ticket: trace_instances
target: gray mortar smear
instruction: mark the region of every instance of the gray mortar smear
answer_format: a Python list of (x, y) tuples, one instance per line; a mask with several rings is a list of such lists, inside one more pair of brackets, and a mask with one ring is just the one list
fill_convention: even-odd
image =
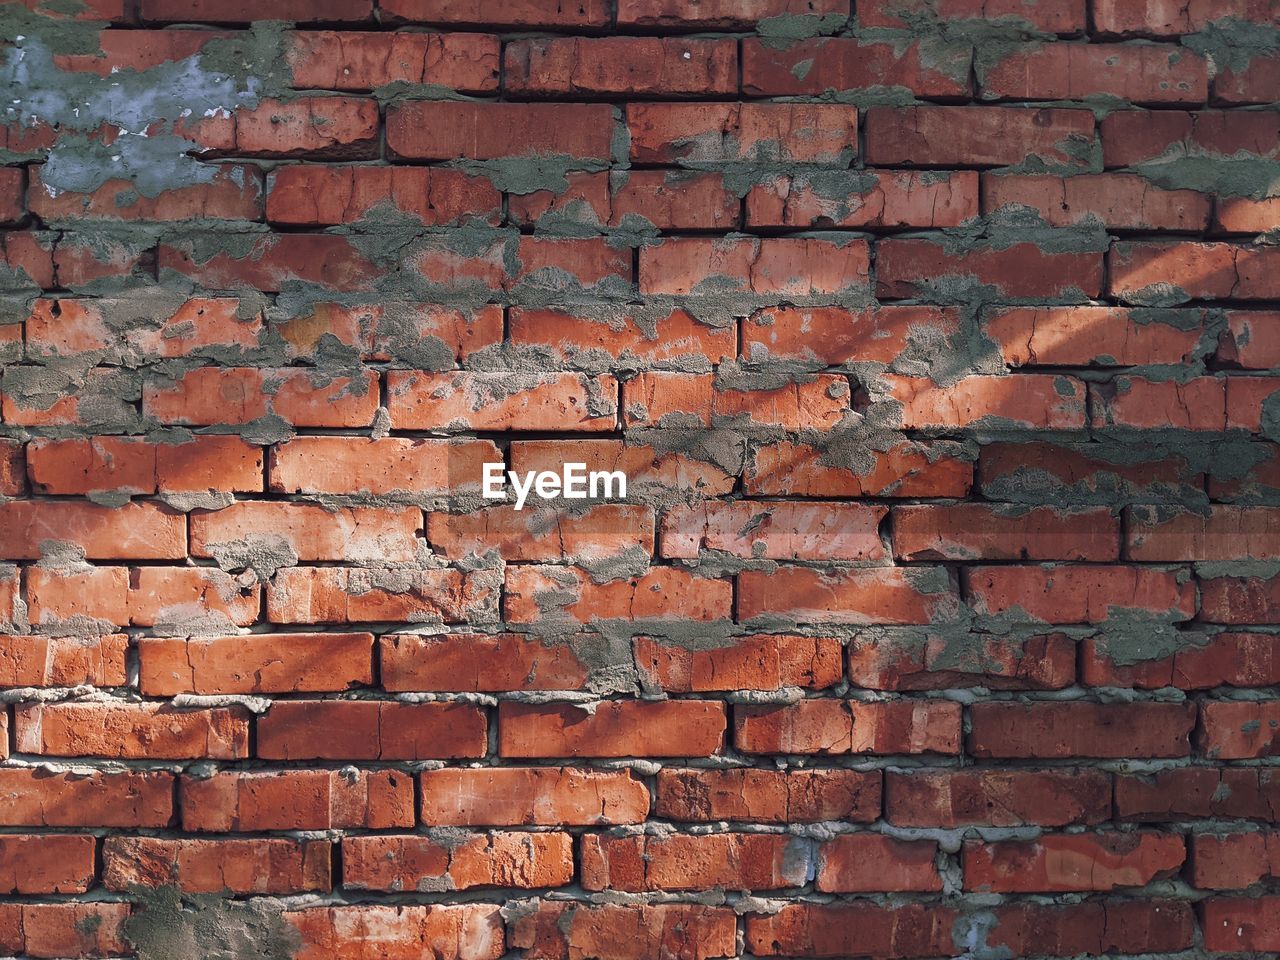
[(284, 919), (286, 907), (282, 901), (268, 897), (242, 901), (225, 899), (216, 895), (183, 894), (173, 885), (152, 889), (136, 887), (129, 891), (135, 905), (124, 926), (124, 935), (136, 951), (139, 960), (290, 960), (303, 945), (299, 931)]
[[(5, 9), (5, 37), (12, 43), (0, 59), (0, 86), (23, 93), (5, 106), (5, 123), (26, 126), (40, 123), (58, 126), (60, 133), (41, 170), (41, 179), (51, 194), (61, 191), (92, 192), (110, 180), (127, 180), (137, 195), (151, 198), (171, 189), (212, 182), (220, 167), (194, 158), (202, 147), (174, 131), (180, 122), (195, 123), (206, 117), (228, 116), (239, 107), (252, 107), (282, 86), (279, 76), (261, 73), (261, 64), (283, 63), (280, 25), (256, 24), (245, 36), (211, 39), (200, 52), (181, 60), (166, 62), (144, 70), (123, 69), (104, 77), (92, 72), (58, 69), (53, 60), (57, 54), (98, 54), (98, 25), (57, 20)], [(104, 125), (118, 129), (118, 136), (109, 145), (90, 135)]]

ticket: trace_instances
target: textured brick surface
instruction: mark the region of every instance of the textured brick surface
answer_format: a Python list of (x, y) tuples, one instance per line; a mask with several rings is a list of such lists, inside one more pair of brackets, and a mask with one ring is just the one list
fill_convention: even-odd
[[(1271, 956), (1280, 951), (1280, 5), (1271, 0), (0, 0), (0, 744), (0, 957), (355, 960), (676, 960)], [(484, 463), (519, 471), (623, 471), (626, 494), (495, 502), (483, 498)]]

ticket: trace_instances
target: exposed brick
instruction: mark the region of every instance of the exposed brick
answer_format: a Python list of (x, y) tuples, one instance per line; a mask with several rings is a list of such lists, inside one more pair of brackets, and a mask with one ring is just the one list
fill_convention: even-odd
[(217, 840), (109, 837), (103, 844), (103, 883), (108, 889), (120, 891), (172, 885), (191, 893), (283, 894), (330, 890), (330, 845), (327, 841), (279, 839)]
[(169, 825), (174, 809), (173, 775), (165, 772), (132, 770), (115, 772), (99, 771), (76, 773), (53, 771), (38, 766), (0, 769), (0, 823), (6, 826), (155, 828)]
[(504, 596), (507, 619), (512, 623), (561, 622), (589, 623), (594, 619), (623, 621), (678, 620), (708, 621), (729, 618), (732, 613), (732, 585), (726, 580), (708, 580), (672, 567), (657, 567), (635, 577), (596, 583), (581, 569), (550, 566), (507, 567)]
[(183, 830), (197, 832), (254, 832), (268, 830), (392, 829), (412, 826), (415, 821), (413, 780), (410, 775), (395, 771), (292, 770), (288, 771), (221, 771), (204, 778), (185, 776), (180, 781), (178, 795), (181, 806)]
[(528, 704), (503, 700), (498, 707), (498, 753), (505, 758), (650, 756), (713, 755), (722, 749), (726, 722), (724, 704), (713, 701), (682, 700), (661, 702), (605, 701), (591, 707), (571, 704)]
[(970, 712), (969, 752), (977, 757), (1054, 759), (1067, 757), (1130, 758), (1182, 757), (1189, 754), (1189, 736), (1196, 717), (1196, 705), (1156, 703), (1107, 704), (1062, 702), (1028, 704), (1004, 703), (975, 703)]
[(692, 4), (684, 0), (619, 0), (616, 8), (619, 26), (727, 29), (742, 28), (753, 29), (759, 21), (792, 15), (844, 18), (848, 11), (844, 4), (835, 0), (713, 0)]
[(951, 955), (955, 949), (951, 935), (959, 914), (955, 908), (921, 903), (886, 905), (855, 901), (831, 904), (789, 903), (773, 914), (748, 916), (746, 926), (746, 944), (753, 954), (761, 956), (812, 957), (843, 957), (865, 951), (878, 956), (921, 958)]
[(10, 953), (35, 957), (82, 956), (106, 956), (126, 954), (129, 946), (124, 937), (123, 927), (129, 916), (130, 905), (126, 903), (10, 903), (0, 906), (0, 947)]
[(485, 93), (497, 90), (499, 67), (499, 40), (493, 35), (458, 33), (369, 33), (326, 31), (296, 31), (287, 40), (286, 61), (292, 69), (293, 85), (299, 88), (364, 91), (394, 83), (437, 85), (467, 93)]
[(740, 622), (767, 615), (784, 615), (803, 623), (887, 624), (899, 625), (926, 624), (955, 606), (955, 596), (945, 572), (939, 568), (898, 568), (842, 569), (829, 572), (803, 567), (780, 567), (773, 574), (747, 570), (740, 574), (737, 613)]
[(96, 840), (90, 835), (36, 835), (8, 834), (0, 837), (0, 889), (6, 894), (66, 894), (86, 892), (94, 881)]
[(852, 685), (873, 689), (910, 691), (979, 686), (995, 689), (1062, 689), (1075, 680), (1076, 641), (1063, 634), (1050, 634), (1022, 639), (975, 634), (965, 637), (949, 633), (934, 634), (910, 633), (903, 635), (855, 637), (848, 645), (848, 675)]
[(1045, 835), (1034, 841), (966, 842), (963, 849), (962, 867), (966, 889), (978, 891), (1015, 892), (1106, 891), (1126, 887), (1142, 887), (1156, 879), (1173, 875), (1182, 865), (1187, 854), (1181, 835), (1141, 832), (1068, 835)]
[(1255, 833), (1239, 833), (1220, 835), (1194, 833), (1190, 839), (1191, 881), (1195, 887), (1203, 889), (1242, 889), (1264, 880), (1271, 880), (1280, 875), (1280, 833), (1270, 831)]
[(681, 162), (720, 163), (737, 161), (810, 163), (846, 168), (857, 150), (858, 111), (856, 107), (834, 104), (745, 103), (702, 103), (694, 104), (627, 104), (626, 113), (632, 162), (671, 163)]
[(1063, 0), (1042, 6), (1029, 6), (1018, 0), (862, 0), (858, 8), (859, 20), (863, 26), (901, 28), (912, 26), (920, 15), (932, 15), (943, 22), (974, 20), (985, 18), (1007, 21), (1011, 19), (1018, 23), (1047, 33), (1072, 34), (1084, 31), (1086, 24), (1086, 0)]
[(266, 210), (267, 220), (288, 225), (317, 226), (358, 222), (375, 210), (389, 206), (430, 226), (456, 225), (475, 220), (496, 224), (501, 216), (501, 195), (489, 180), (450, 169), (394, 166), (389, 167), (292, 165), (279, 168), (271, 175)]
[(747, 890), (774, 890), (800, 886), (805, 882), (810, 855), (807, 840), (779, 835), (720, 833), (696, 836), (676, 835), (668, 837), (632, 836), (611, 837), (588, 834), (582, 840), (581, 870), (583, 887), (589, 890), (616, 890), (626, 892), (695, 889), (720, 886)]
[(931, 99), (963, 99), (971, 92), (969, 78), (971, 50), (961, 47), (940, 57), (924, 52), (920, 41), (904, 44), (865, 41), (852, 38), (819, 37), (780, 47), (768, 41), (750, 38), (743, 41), (743, 93), (751, 96), (818, 95), (828, 91), (840, 92), (878, 86), (905, 88), (919, 97)]
[(1104, 772), (1086, 769), (1068, 770), (1025, 770), (975, 769), (956, 771), (887, 772), (885, 786), (885, 818), (899, 827), (954, 827), (976, 825), (1011, 827), (1028, 825), (1059, 826), (1082, 823), (1094, 824), (1106, 821), (1111, 815), (1111, 778)]
[(565, 886), (574, 874), (572, 837), (564, 832), (496, 832), (474, 835), (446, 843), (423, 836), (348, 836), (342, 840), (342, 882), (347, 889), (393, 891), (465, 890), (480, 887), (535, 888)]
[(1202, 103), (1207, 99), (1208, 75), (1206, 60), (1183, 47), (1171, 44), (1132, 45), (1048, 43), (1030, 50), (1011, 53), (984, 71), (980, 93), (986, 99), (1041, 100), (1081, 100), (1105, 95), (1137, 104)]
[(609, 160), (614, 127), (613, 110), (607, 105), (560, 105), (439, 101), (405, 101), (388, 110), (386, 131), (387, 147), (398, 157), (420, 160), (448, 160), (460, 157), (481, 160), (542, 154), (564, 155), (579, 159)]
[(1112, 616), (1146, 615), (1151, 618), (1172, 616), (1176, 620), (1188, 620), (1195, 614), (1195, 588), (1193, 583), (1179, 572), (1139, 566), (983, 566), (967, 570), (967, 586), (971, 604), (980, 612), (989, 614), (1020, 613), (1031, 621), (1063, 624), (1104, 622)]
[(1197, 737), (1198, 752), (1213, 760), (1233, 760), (1275, 756), (1280, 753), (1280, 704), (1275, 701), (1247, 702), (1218, 701), (1205, 703), (1201, 711), (1201, 724)]
[(372, 683), (373, 636), (369, 634), (316, 634), (290, 633), (206, 638), (145, 638), (139, 641), (140, 674), (139, 683), (144, 695), (171, 696), (179, 694), (285, 693), (337, 691)]
[(399, 429), (470, 430), (501, 430), (517, 423), (525, 430), (552, 429), (597, 432), (611, 430), (616, 422), (617, 381), (610, 375), (537, 374), (521, 379), (513, 393), (510, 374), (478, 372), (439, 373), (392, 371), (388, 373), (389, 407), (393, 425)]
[(1257, 898), (1212, 898), (1202, 901), (1200, 908), (1202, 928), (1207, 949), (1217, 952), (1241, 951), (1246, 952), (1260, 951), (1271, 952), (1280, 948), (1280, 897), (1265, 895)]
[(1103, 255), (1098, 252), (1046, 252), (1033, 243), (1021, 242), (1006, 247), (980, 242), (967, 251), (952, 253), (941, 243), (926, 239), (888, 239), (877, 245), (876, 292), (882, 298), (909, 298), (929, 293), (936, 278), (954, 275), (972, 279), (968, 282), (994, 288), (1005, 299), (1030, 299), (1095, 297), (1103, 291)]
[(1207, 227), (1212, 204), (1209, 196), (1190, 190), (1165, 190), (1138, 174), (1104, 173), (1064, 177), (1041, 175), (983, 174), (984, 211), (990, 213), (1005, 208), (1027, 208), (1033, 210), (1049, 225), (1063, 227), (1098, 222), (1111, 230), (1157, 230), (1198, 233)]
[(1166, 305), (1194, 300), (1265, 300), (1280, 297), (1279, 271), (1280, 257), (1274, 248), (1242, 246), (1223, 243), (1167, 242), (1123, 242), (1113, 245), (1108, 255), (1109, 293), (1126, 302), (1139, 303), (1155, 298)]
[(1011, 366), (1117, 366), (1188, 363), (1198, 348), (1203, 331), (1203, 317), (1200, 310), (1181, 310), (1160, 314), (1153, 323), (1140, 311), (1126, 308), (1102, 306), (1071, 306), (1067, 307), (1013, 307), (994, 310), (984, 318), (983, 328), (987, 336), (999, 344), (1003, 359)]
[(649, 810), (649, 794), (644, 784), (625, 771), (615, 772), (564, 768), (532, 767), (428, 770), (420, 774), (422, 822), (428, 826), (604, 825), (643, 822)]
[(467, 573), (454, 569), (433, 569), (417, 571), (348, 569), (333, 567), (300, 567), (279, 570), (267, 587), (267, 620), (278, 624), (334, 624), (384, 622), (464, 622), (473, 616), (478, 620), (492, 619), (488, 614), (496, 605), (501, 576), (482, 571)]
[(172, 560), (185, 558), (187, 551), (186, 525), (183, 516), (153, 503), (133, 503), (115, 508), (80, 502), (61, 503), (45, 501), (11, 500), (0, 504), (0, 554), (12, 560), (38, 560), (46, 549), (55, 549), (64, 544), (71, 545), (90, 559)]
[(1119, 558), (1120, 534), (1118, 521), (1104, 507), (1070, 510), (1006, 508), (979, 504), (900, 506), (893, 509), (894, 554), (902, 560), (1013, 560), (1046, 559), (1106, 561)]
[(648, 904), (597, 904), (549, 900), (537, 900), (535, 909), (514, 919), (507, 930), (511, 946), (525, 949), (526, 955), (558, 960), (609, 953), (623, 960), (640, 960), (665, 950), (672, 951), (671, 955), (699, 960), (732, 956), (736, 949), (737, 919), (730, 908), (680, 903)]
[(723, 820), (780, 823), (837, 820), (869, 822), (879, 818), (881, 805), (881, 778), (878, 771), (863, 772), (844, 769), (814, 770), (709, 769), (699, 768), (682, 769), (663, 768), (657, 776), (656, 814), (673, 820), (698, 822)]
[(734, 741), (739, 749), (749, 753), (896, 754), (917, 754), (926, 753), (957, 754), (960, 749), (960, 710), (958, 704), (945, 701), (858, 702), (823, 699), (802, 701), (788, 706), (736, 706), (734, 712)]
[(1186, 643), (1167, 655), (1155, 643), (1151, 649), (1126, 650), (1123, 644), (1111, 644), (1105, 636), (1086, 640), (1082, 648), (1081, 679), (1089, 685), (1154, 689), (1169, 687), (1194, 690), (1221, 686), (1262, 687), (1280, 683), (1280, 658), (1270, 635), (1250, 633), (1223, 633), (1207, 637), (1188, 635)]
[(483, 756), (486, 751), (486, 715), (482, 709), (460, 703), (296, 700), (276, 702), (269, 712), (257, 721), (257, 756), (266, 759), (288, 760), (303, 759), (388, 760), (451, 759)]
[(1198, 32), (1216, 20), (1233, 16), (1264, 21), (1266, 16), (1267, 0), (1192, 0), (1188, 3), (1172, 4), (1157, 0), (1093, 0), (1092, 9), (1096, 31), (1103, 35), (1140, 35), (1173, 36)]
[(422, 905), (363, 905), (305, 908), (281, 913), (282, 919), (295, 929), (302, 944), (297, 954), (298, 960), (314, 960), (346, 953), (354, 960), (377, 960), (379, 952), (386, 956), (388, 943), (411, 953), (435, 952), (444, 960), (498, 960), (505, 952), (503, 921), (499, 907), (491, 904), (465, 903)]
[(1118, 819), (1150, 822), (1163, 822), (1185, 819), (1233, 818), (1271, 820), (1280, 806), (1280, 778), (1266, 767), (1189, 767), (1153, 771), (1149, 774), (1118, 775), (1115, 780), (1115, 812)]
[[(84, 684), (107, 687), (122, 686), (127, 682), (126, 657), (128, 638), (121, 634), (93, 637), (14, 636), (0, 634), (0, 687), (72, 687)], [(30, 618), (39, 624), (44, 618), (29, 613)], [(33, 570), (28, 573), (29, 578), (38, 571)], [(29, 586), (28, 591), (29, 608), (31, 604)]]
[(68, 702), (22, 704), (15, 712), (15, 735), (20, 752), (57, 757), (100, 756), (127, 759), (240, 759), (248, 756), (250, 715), (239, 706), (184, 710), (160, 703)]
[(775, 635), (759, 635), (739, 638), (730, 646), (702, 651), (691, 650), (653, 638), (640, 637), (635, 640), (635, 662), (642, 681), (669, 693), (722, 691), (746, 689), (774, 690), (798, 686), (822, 688), (834, 685), (842, 677), (841, 658), (838, 642), (832, 638), (816, 638)]
[(1086, 111), (1055, 108), (918, 106), (901, 108), (875, 107), (868, 109), (865, 126), (867, 162), (871, 164), (934, 166), (1012, 166), (1036, 158), (1046, 163), (1071, 167), (1085, 167), (1083, 156), (1094, 141), (1094, 118)]
[(882, 378), (892, 398), (902, 405), (901, 418), (903, 426), (909, 428), (981, 427), (986, 424), (1011, 428), (1050, 429), (1070, 429), (1084, 426), (1086, 393), (1084, 383), (1070, 376), (1043, 374), (1020, 374), (1015, 376), (970, 376), (945, 387), (927, 378), (887, 375)]
[[(246, 0), (145, 0), (141, 0), (140, 12), (143, 19), (150, 21), (184, 21), (203, 20), (226, 23), (247, 23), (256, 19), (262, 10)], [(357, 22), (371, 19), (373, 13), (371, 0), (283, 0), (273, 11), (280, 19), (298, 22)]]
[(703, 97), (737, 93), (737, 46), (732, 39), (705, 39), (606, 37), (580, 38), (522, 39), (507, 43), (504, 52), (505, 91), (518, 97), (545, 95), (558, 96), (620, 95), (670, 97), (688, 96)]

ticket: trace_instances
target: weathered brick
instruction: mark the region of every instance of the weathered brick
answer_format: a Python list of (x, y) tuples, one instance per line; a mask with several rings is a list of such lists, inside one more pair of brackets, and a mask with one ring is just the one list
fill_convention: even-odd
[(1066, 835), (1044, 835), (1034, 841), (1003, 841), (997, 842), (965, 841), (962, 863), (966, 889), (976, 891), (1017, 892), (1107, 891), (1124, 887), (1142, 887), (1156, 879), (1171, 876), (1180, 868), (1186, 857), (1184, 840), (1180, 835), (1145, 832)]
[(857, 151), (858, 108), (837, 104), (756, 103), (628, 104), (626, 109), (631, 161), (645, 163), (793, 162), (846, 167)]
[(901, 108), (873, 107), (866, 112), (866, 161), (871, 164), (926, 166), (1003, 166), (1020, 164), (1029, 159), (1038, 159), (1047, 164), (1084, 168), (1087, 164), (1086, 154), (1094, 141), (1094, 119), (1090, 112), (1070, 109), (981, 106), (918, 106)]
[(1111, 780), (1107, 773), (1083, 768), (1074, 770), (1022, 770), (976, 769), (956, 771), (935, 771), (887, 772), (885, 786), (885, 818), (896, 826), (951, 828), (972, 825), (1011, 827), (1029, 825), (1052, 826), (1102, 823), (1111, 815)]
[(989, 702), (973, 705), (970, 711), (969, 753), (979, 758), (1023, 758), (1050, 759), (1075, 757), (1128, 758), (1184, 757), (1189, 754), (1189, 737), (1196, 718), (1195, 704), (1148, 703), (1110, 704), (1075, 702), (1022, 704)]
[(317, 891), (327, 892), (331, 887), (329, 842), (318, 840), (264, 839), (237, 839), (221, 840), (108, 837), (103, 844), (103, 884), (109, 889), (119, 891), (174, 885), (189, 893), (284, 894)]
[(418, 160), (448, 160), (459, 158), (481, 160), (542, 154), (563, 155), (577, 159), (609, 160), (615, 123), (612, 108), (606, 105), (561, 105), (438, 101), (405, 101), (393, 105), (387, 113), (386, 136), (388, 149), (397, 157)]
[(395, 83), (435, 85), (468, 93), (485, 93), (497, 90), (499, 67), (499, 40), (493, 35), (460, 33), (373, 33), (327, 31), (296, 31), (288, 37), (286, 60), (292, 71), (293, 85), (298, 88), (365, 91)]
[(564, 832), (495, 832), (470, 835), (463, 839), (442, 842), (426, 836), (346, 836), (342, 842), (342, 883), (346, 889), (387, 891), (414, 890), (465, 890), (477, 887), (532, 888), (564, 886), (570, 882), (574, 873), (572, 837)]
[(739, 749), (747, 753), (844, 754), (958, 754), (960, 750), (960, 709), (957, 703), (937, 700), (929, 701), (862, 702), (823, 699), (802, 701), (786, 706), (736, 706), (734, 710), (734, 742)]
[(522, 39), (507, 43), (504, 52), (504, 91), (518, 97), (616, 95), (676, 97), (733, 96), (737, 91), (737, 44), (731, 39), (706, 39), (618, 37)]
[(863, 772), (844, 769), (778, 771), (747, 768), (723, 770), (699, 768), (680, 769), (664, 768), (657, 776), (656, 814), (673, 820), (698, 822), (722, 820), (779, 823), (836, 820), (869, 822), (879, 818), (881, 806), (881, 777), (878, 771)]
[(391, 829), (412, 826), (415, 821), (413, 779), (401, 771), (291, 770), (287, 771), (221, 771), (204, 778), (182, 776), (178, 792), (183, 830), (198, 832), (255, 832), (269, 830)]
[(428, 826), (606, 825), (643, 822), (649, 810), (649, 794), (644, 784), (625, 771), (616, 772), (547, 767), (426, 770), (418, 775), (421, 788), (421, 819)]
[(259, 758), (283, 760), (308, 759), (378, 760), (450, 759), (482, 757), (486, 751), (486, 715), (482, 709), (460, 703), (296, 700), (275, 702), (270, 711), (257, 721), (257, 754)]
[(474, 220), (497, 224), (501, 215), (501, 195), (489, 180), (450, 169), (396, 166), (389, 167), (292, 165), (278, 168), (270, 177), (266, 211), (267, 220), (287, 225), (318, 226), (359, 222), (376, 211), (389, 207), (431, 226), (459, 225)]

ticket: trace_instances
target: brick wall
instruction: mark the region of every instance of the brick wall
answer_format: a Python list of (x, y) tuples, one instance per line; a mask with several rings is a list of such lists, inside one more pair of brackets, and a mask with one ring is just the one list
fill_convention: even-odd
[[(0, 187), (0, 955), (54, 958), (575, 958), (1186, 956), (1280, 950), (1280, 244), (1280, 4), (1263, 0), (30, 0), (2, 3)], [(576, 462), (629, 475), (627, 499), (513, 509), (479, 496), (480, 464), (499, 461), (520, 472)]]

